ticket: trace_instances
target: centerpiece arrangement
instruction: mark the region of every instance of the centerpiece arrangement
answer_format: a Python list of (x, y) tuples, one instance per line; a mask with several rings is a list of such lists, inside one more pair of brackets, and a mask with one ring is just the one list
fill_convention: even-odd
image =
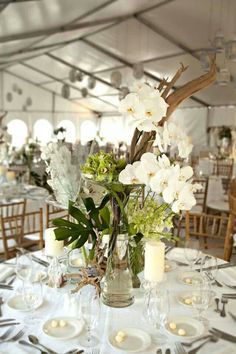
[[(132, 276), (141, 271), (143, 266), (143, 249), (141, 240), (150, 239), (158, 240), (162, 237), (171, 237), (172, 218), (175, 214), (185, 210), (190, 210), (196, 203), (193, 193), (201, 186), (192, 184), (191, 180), (193, 173), (192, 168), (184, 163), (173, 162), (165, 153), (169, 147), (176, 147), (180, 158), (187, 158), (193, 147), (183, 130), (171, 122), (167, 121), (174, 109), (185, 99), (214, 81), (216, 74), (216, 67), (214, 58), (212, 58), (210, 72), (192, 81), (170, 93), (178, 79), (187, 68), (182, 65), (171, 81), (162, 80), (157, 87), (152, 87), (146, 83), (135, 83), (130, 92), (120, 103), (120, 111), (135, 128), (129, 153), (128, 160), (115, 159), (113, 155), (102, 152), (89, 156), (85, 164), (81, 167), (83, 183), (91, 183), (101, 188), (101, 196), (96, 201), (88, 195), (84, 194), (69, 204), (68, 211), (73, 220), (54, 219), (56, 240), (66, 240), (74, 248), (81, 248), (87, 266), (96, 266), (98, 272), (94, 276), (94, 280), (97, 284), (105, 274), (102, 292), (102, 299), (105, 304), (116, 307), (124, 307), (133, 303), (132, 288)], [(152, 152), (152, 146), (157, 146), (159, 151), (157, 155)], [(104, 241), (105, 235), (109, 235), (108, 245)]]

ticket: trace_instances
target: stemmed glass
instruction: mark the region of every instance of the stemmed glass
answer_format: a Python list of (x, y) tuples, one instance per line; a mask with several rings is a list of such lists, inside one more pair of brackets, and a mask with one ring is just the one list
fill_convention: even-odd
[(194, 263), (195, 264), (199, 257), (200, 253), (200, 247), (199, 240), (195, 239), (190, 239), (185, 241), (184, 254), (186, 259), (190, 266), (192, 272), (193, 268)]
[(37, 325), (41, 320), (35, 313), (36, 308), (37, 308), (41, 305), (43, 298), (42, 282), (40, 279), (38, 282), (30, 283), (27, 284), (24, 299), (24, 301), (26, 305), (27, 310), (29, 310), (31, 315), (26, 317), (25, 325), (30, 326)]
[(168, 290), (165, 288), (155, 287), (148, 290), (146, 294), (145, 301), (144, 316), (147, 320), (157, 331), (154, 338), (157, 343), (161, 345), (166, 343), (167, 337), (163, 333), (164, 326), (168, 316), (169, 312), (169, 297)]
[(98, 322), (100, 315), (100, 300), (95, 288), (92, 286), (87, 286), (81, 290), (80, 297), (80, 306), (83, 318), (85, 321), (87, 333), (86, 337), (80, 340), (80, 344), (85, 347), (92, 347), (96, 346), (99, 342), (98, 338), (96, 336), (92, 335), (92, 331), (96, 326)]
[(207, 325), (208, 321), (203, 315), (203, 314), (208, 308), (212, 299), (212, 296), (211, 285), (207, 278), (206, 279), (203, 275), (200, 282), (199, 280), (199, 276), (196, 280), (196, 282), (194, 282), (194, 277), (193, 280), (192, 305), (198, 312), (198, 314), (197, 319), (201, 321)]
[(16, 273), (18, 277), (22, 282), (22, 289), (23, 297), (25, 300), (25, 282), (29, 280), (31, 276), (32, 272), (33, 266), (31, 258), (29, 254), (17, 254), (16, 261)]

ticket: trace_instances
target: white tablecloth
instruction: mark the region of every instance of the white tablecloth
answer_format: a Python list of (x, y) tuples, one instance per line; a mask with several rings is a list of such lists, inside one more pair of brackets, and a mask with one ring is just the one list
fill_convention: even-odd
[(228, 212), (229, 210), (228, 196), (224, 194), (221, 177), (214, 176), (210, 176), (209, 178), (208, 185), (208, 190), (206, 204), (209, 208), (225, 212)]
[[(112, 348), (108, 343), (107, 337), (113, 330), (117, 331), (129, 327), (139, 328), (144, 330), (154, 337), (155, 335), (155, 330), (147, 324), (142, 314), (143, 308), (143, 292), (138, 289), (134, 291), (135, 295), (135, 302), (131, 307), (119, 309), (112, 308), (102, 305), (102, 313), (99, 325), (95, 331), (100, 340), (100, 354), (117, 354), (121, 352)], [(41, 342), (55, 351), (59, 354), (62, 354), (71, 349), (77, 348), (82, 348), (79, 343), (80, 337), (63, 341), (52, 339), (42, 332), (42, 324), (48, 319), (60, 315), (73, 315), (66, 306), (65, 298), (69, 287), (59, 288), (56, 296), (54, 290), (44, 286), (44, 303), (39, 309), (35, 311), (35, 315), (42, 317), (42, 322), (35, 328), (26, 328), (23, 339), (27, 339), (27, 334), (33, 334), (38, 336)], [(177, 267), (179, 268), (171, 272), (167, 273), (167, 283), (170, 295), (170, 318), (172, 315), (192, 317), (196, 316), (195, 310), (186, 307), (178, 303), (177, 296), (178, 292), (191, 289), (190, 287), (179, 283), (178, 278), (179, 272), (183, 271), (185, 267)], [(214, 311), (215, 305), (214, 305), (208, 309), (207, 314), (211, 326), (221, 329), (230, 333), (236, 336), (236, 325), (229, 315), (223, 319)], [(211, 353), (222, 354), (231, 354), (236, 353), (236, 344), (220, 340), (216, 343), (210, 343), (202, 348), (199, 354), (207, 354)], [(16, 343), (0, 343), (0, 353), (9, 354), (36, 353), (36, 350), (22, 346)], [(21, 321), (29, 314), (10, 309), (5, 302), (2, 309), (4, 318), (15, 318)], [(224, 292), (236, 292), (225, 287), (219, 288), (213, 285), (213, 289), (218, 297)], [(152, 346), (139, 354), (155, 354), (158, 347), (154, 342)], [(230, 300), (226, 308), (236, 314), (236, 300)], [(6, 299), (14, 295), (14, 291), (0, 290)], [(166, 347), (173, 348), (174, 342), (170, 335), (168, 342)], [(231, 276), (234, 271), (236, 279), (236, 267), (230, 268)], [(16, 279), (15, 287), (19, 286), (20, 282)], [(14, 331), (16, 332), (23, 326), (19, 325)], [(6, 329), (0, 328), (2, 334)], [(37, 263), (34, 264), (39, 267)], [(88, 351), (85, 353), (92, 353)]]

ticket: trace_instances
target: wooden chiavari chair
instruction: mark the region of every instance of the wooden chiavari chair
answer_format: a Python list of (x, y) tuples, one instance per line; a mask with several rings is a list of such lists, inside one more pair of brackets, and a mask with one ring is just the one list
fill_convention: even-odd
[(232, 236), (234, 220), (234, 216), (222, 216), (203, 213), (196, 213), (186, 212), (185, 225), (186, 239), (189, 239), (191, 237), (196, 237), (204, 241), (204, 248), (210, 248), (217, 249), (221, 249), (221, 253), (216, 255), (221, 258), (229, 262), (232, 250)]
[(229, 189), (232, 178), (233, 172), (234, 160), (232, 159), (224, 161), (225, 160), (219, 160), (219, 159), (215, 161), (213, 173), (218, 176), (222, 178), (222, 183), (224, 191), (227, 193)]
[(67, 219), (69, 218), (68, 213), (68, 211), (59, 207), (54, 206), (50, 204), (47, 204), (46, 207), (46, 228), (55, 227), (52, 222), (54, 218), (62, 218)]
[(194, 178), (192, 183), (196, 183), (202, 185), (202, 189), (198, 190), (194, 193), (194, 196), (196, 200), (196, 204), (193, 208), (193, 211), (196, 212), (205, 212), (206, 210), (206, 202), (208, 190), (208, 178), (198, 178), (200, 179)]

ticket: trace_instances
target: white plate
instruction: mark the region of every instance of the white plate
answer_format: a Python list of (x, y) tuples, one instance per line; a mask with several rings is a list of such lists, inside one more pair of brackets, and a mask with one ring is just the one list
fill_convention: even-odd
[[(8, 299), (7, 303), (8, 307), (9, 307), (14, 310), (24, 312), (33, 310), (31, 309), (33, 308), (28, 308), (23, 298), (23, 295), (16, 295)], [(41, 306), (43, 301), (42, 298), (39, 297), (38, 299), (38, 303), (37, 304), (33, 309), (36, 309)], [(33, 294), (36, 295), (37, 297), (37, 294)]]
[[(127, 353), (134, 353), (146, 350), (151, 344), (151, 338), (149, 334), (144, 331), (140, 329), (134, 328), (123, 328), (114, 332), (110, 335), (108, 339), (109, 343), (113, 348), (118, 349)], [(122, 343), (118, 343), (115, 339), (116, 336), (119, 331), (122, 331), (127, 335)]]
[(183, 291), (185, 292), (181, 292), (177, 294), (177, 300), (180, 304), (185, 306), (189, 308), (193, 307), (192, 306), (192, 305), (191, 301), (190, 303), (186, 303), (185, 300), (187, 299), (191, 300), (193, 295), (194, 294), (190, 291)]
[[(70, 339), (78, 335), (82, 330), (84, 325), (84, 322), (81, 318), (81, 320), (71, 317), (56, 317), (48, 320), (44, 323), (42, 328), (44, 333), (49, 336), (54, 338), (55, 339), (65, 340), (66, 339)], [(53, 320), (58, 322), (61, 320), (66, 321), (67, 325), (63, 327), (58, 326), (56, 327), (52, 327), (51, 324)]]
[[(183, 284), (190, 286), (200, 284), (203, 280), (202, 281), (202, 277), (199, 273), (195, 272), (190, 272), (190, 271), (188, 272), (184, 272), (179, 274), (178, 277), (179, 282), (181, 282)], [(194, 285), (193, 283), (194, 280)]]
[[(175, 317), (177, 318), (171, 318), (165, 326), (166, 329), (168, 333), (172, 335), (174, 338), (179, 339), (182, 341), (188, 340), (192, 340), (200, 336), (204, 333), (204, 325), (199, 321), (193, 318), (179, 317)], [(187, 333), (183, 336), (178, 334), (178, 329), (183, 329)], [(174, 330), (170, 329), (169, 324), (171, 323), (175, 323), (177, 328)]]
[(176, 269), (177, 267), (177, 266), (176, 262), (168, 260), (165, 260), (165, 272), (170, 272)]

